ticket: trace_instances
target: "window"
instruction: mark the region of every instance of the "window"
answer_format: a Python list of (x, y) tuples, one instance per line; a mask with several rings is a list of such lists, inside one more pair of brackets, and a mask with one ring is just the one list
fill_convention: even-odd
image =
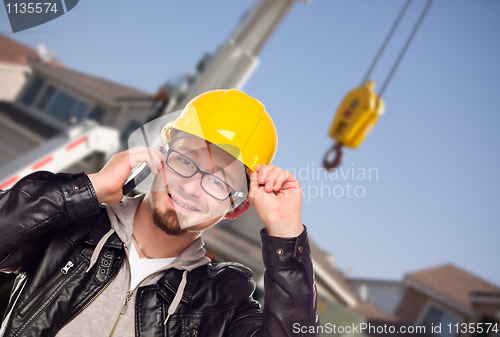
[(38, 77), (35, 77), (26, 90), (21, 98), (21, 102), (28, 106), (31, 106), (34, 113), (42, 112), (49, 115), (64, 124), (57, 123), (52, 120), (52, 123), (61, 124), (58, 127), (64, 127), (64, 125), (73, 125), (81, 122), (86, 118), (92, 119), (100, 122), (105, 113), (104, 109), (97, 106), (93, 106), (66, 92)]
[(461, 322), (458, 317), (447, 312), (433, 305), (429, 305), (423, 319), (420, 324), (425, 326), (426, 330), (425, 330), (428, 335), (432, 336), (432, 327), (435, 327), (441, 325), (441, 336), (454, 336), (456, 333), (450, 333), (450, 330), (448, 328), (448, 324), (454, 325)]
[(71, 114), (73, 116), (76, 118), (76, 122), (80, 122), (84, 118), (86, 113), (89, 109), (89, 105), (83, 102), (79, 102), (74, 109)]
[[(64, 122), (71, 124), (75, 124), (81, 122), (85, 117), (90, 107), (87, 103), (78, 100), (74, 97), (58, 89), (54, 95), (55, 88), (51, 86), (48, 86), (38, 103), (37, 107), (45, 108), (47, 103), (50, 98), (45, 97), (54, 96), (47, 108), (44, 109), (46, 113)], [(43, 102), (46, 98), (47, 102)]]
[(77, 105), (77, 100), (73, 97), (59, 90), (56, 95), (47, 109), (46, 112), (50, 115), (64, 122), (68, 122), (70, 116), (73, 109)]
[(54, 86), (48, 84), (42, 94), (41, 98), (39, 99), (37, 105), (36, 103), (36, 108), (43, 111), (46, 107), (51, 98), (53, 97), (56, 90)]
[(29, 87), (26, 91), (24, 95), (20, 101), (28, 106), (31, 106), (33, 103), (44, 84), (44, 80), (41, 79), (37, 77), (35, 77), (33, 81), (31, 83)]
[(87, 118), (92, 119), (100, 123), (105, 112), (103, 109), (97, 106), (94, 106), (94, 107)]

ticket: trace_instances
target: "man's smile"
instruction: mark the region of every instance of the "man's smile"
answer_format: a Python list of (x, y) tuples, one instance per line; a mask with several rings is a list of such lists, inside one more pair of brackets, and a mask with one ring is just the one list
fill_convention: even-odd
[(168, 193), (169, 198), (176, 204), (180, 206), (182, 211), (189, 212), (200, 212), (200, 210), (198, 209), (193, 205), (185, 201), (184, 201), (178, 197), (174, 197), (172, 194)]

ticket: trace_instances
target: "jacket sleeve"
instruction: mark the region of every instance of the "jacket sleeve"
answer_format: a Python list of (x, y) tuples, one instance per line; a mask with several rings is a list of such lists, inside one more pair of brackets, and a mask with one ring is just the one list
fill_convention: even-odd
[(28, 255), (32, 256), (35, 250), (40, 248), (39, 240), (52, 229), (59, 228), (79, 219), (99, 212), (99, 206), (95, 192), (87, 175), (83, 173), (73, 174), (61, 173), (55, 174), (45, 171), (37, 171), (23, 178), (8, 190), (0, 190), (0, 271), (10, 272), (22, 271), (23, 257)]
[(241, 306), (232, 321), (229, 331), (228, 336), (250, 336), (254, 337), (261, 336), (320, 336), (317, 334), (308, 332), (310, 327), (320, 325), (317, 310), (317, 293), (309, 244), (307, 237), (307, 231), (305, 227), (301, 235), (295, 238), (282, 238), (269, 236), (264, 227), (261, 231), (262, 252), (265, 266), (264, 283), (265, 290), (264, 299), (264, 307), (261, 313), (258, 303), (251, 298)]

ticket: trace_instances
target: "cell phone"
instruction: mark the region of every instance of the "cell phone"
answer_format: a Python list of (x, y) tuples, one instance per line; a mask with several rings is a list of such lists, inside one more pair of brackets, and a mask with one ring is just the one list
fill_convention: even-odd
[(129, 193), (143, 181), (151, 174), (151, 170), (148, 165), (144, 162), (134, 172), (129, 178), (123, 187), (123, 195), (127, 195)]
[[(129, 193), (142, 182), (151, 174), (151, 170), (147, 163), (143, 162), (134, 172), (128, 179), (123, 187), (123, 195), (127, 195)], [(166, 147), (168, 150), (168, 145), (162, 145), (157, 149), (166, 154)], [(146, 145), (149, 145), (147, 141), (146, 140)]]

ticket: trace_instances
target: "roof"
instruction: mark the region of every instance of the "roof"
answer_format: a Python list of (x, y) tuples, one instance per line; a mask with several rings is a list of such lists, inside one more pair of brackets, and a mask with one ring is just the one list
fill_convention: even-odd
[(376, 278), (360, 277), (349, 277), (347, 281), (351, 284), (355, 284), (364, 283), (373, 284), (395, 286), (402, 286), (402, 282), (401, 280), (381, 279)]
[(377, 320), (384, 321), (393, 322), (397, 321), (397, 318), (376, 307), (370, 302), (362, 302), (351, 308), (354, 312), (364, 317), (369, 320)]
[(100, 94), (112, 100), (152, 100), (154, 96), (150, 94), (137, 89), (126, 86), (95, 76), (86, 74), (64, 67), (64, 64), (56, 60), (46, 63), (42, 62), (39, 58), (37, 52), (33, 49), (7, 37), (7, 36), (0, 34), (0, 63), (19, 65), (28, 65), (34, 67), (47, 73), (62, 77), (73, 83), (75, 83)]
[(75, 83), (112, 100), (153, 100), (154, 96), (150, 94), (137, 89), (126, 86), (95, 76), (86, 74), (66, 68), (59, 67), (39, 61), (31, 61), (30, 64), (34, 69), (54, 76), (61, 77), (73, 83)]
[(500, 295), (500, 287), (499, 287), (452, 264), (447, 264), (430, 268), (406, 274), (406, 279), (410, 280), (417, 283), (425, 288), (434, 292), (467, 308), (472, 309), (470, 296), (477, 293), (482, 294), (486, 293), (490, 295)]
[[(377, 308), (372, 304), (368, 302), (364, 302), (350, 308), (353, 312), (363, 317), (368, 327), (363, 331), (363, 336), (384, 337), (403, 337), (409, 335), (400, 331), (406, 331), (409, 325), (401, 321), (396, 317), (389, 314)], [(418, 330), (414, 330), (411, 336), (420, 337), (428, 337), (432, 335), (426, 334)], [(400, 329), (405, 326), (405, 330)]]
[[(39, 60), (36, 50), (35, 50), (16, 41), (11, 39), (4, 35), (0, 34), (0, 45), (2, 46), (0, 49), (0, 63), (16, 65), (28, 65), (28, 60)], [(63, 67), (64, 64), (56, 60), (52, 60), (51, 64), (56, 66)]]

